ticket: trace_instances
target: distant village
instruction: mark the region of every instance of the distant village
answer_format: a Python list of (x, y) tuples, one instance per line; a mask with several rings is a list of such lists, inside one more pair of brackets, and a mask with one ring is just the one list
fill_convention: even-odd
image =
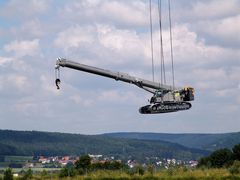
[[(75, 163), (79, 158), (80, 157), (72, 156), (52, 156), (48, 157), (40, 156), (38, 158), (32, 161), (28, 161), (23, 167), (24, 168), (61, 168), (68, 165), (74, 165)], [(129, 168), (133, 168), (139, 165), (146, 166), (150, 162), (157, 168), (163, 168), (168, 169), (169, 167), (176, 166), (180, 166), (193, 167), (197, 166), (198, 162), (194, 160), (187, 161), (172, 159), (165, 158), (161, 159), (158, 157), (146, 157), (146, 162), (142, 163), (137, 162), (136, 160), (130, 158), (125, 162), (124, 162)], [(102, 155), (97, 155), (89, 154), (90, 159), (91, 157), (91, 162), (92, 164), (97, 163), (103, 163), (107, 162), (116, 161), (122, 162), (122, 160), (117, 159), (113, 156), (109, 157)]]

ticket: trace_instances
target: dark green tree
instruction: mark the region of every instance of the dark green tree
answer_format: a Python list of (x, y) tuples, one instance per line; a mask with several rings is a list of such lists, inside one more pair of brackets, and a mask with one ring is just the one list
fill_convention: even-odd
[(239, 174), (240, 172), (240, 161), (236, 160), (235, 160), (232, 165), (229, 169), (229, 171), (232, 175)]
[(61, 169), (59, 176), (60, 178), (67, 177), (73, 177), (77, 175), (77, 173), (76, 169), (75, 169), (72, 167), (66, 167), (65, 165), (65, 167)]
[(6, 180), (13, 180), (13, 176), (12, 169), (11, 168), (7, 168), (4, 172), (4, 176), (3, 179)]
[(90, 168), (91, 162), (91, 158), (87, 155), (83, 155), (85, 156), (81, 156), (79, 160), (76, 161), (75, 166), (77, 170), (83, 169), (84, 170), (88, 170)]
[(24, 172), (22, 179), (25, 180), (32, 179), (33, 175), (33, 173), (30, 167), (28, 170)]
[(114, 170), (118, 170), (122, 168), (123, 168), (123, 164), (121, 162), (115, 161), (109, 161), (111, 162), (106, 162), (103, 164), (103, 168), (105, 169)]
[(210, 168), (212, 166), (211, 161), (209, 156), (207, 157), (202, 157), (199, 161), (197, 167), (203, 167)]
[(68, 177), (68, 169), (69, 168), (65, 167), (61, 169), (59, 175), (60, 178), (67, 177)]
[(232, 158), (232, 152), (228, 149), (224, 148), (226, 149), (220, 149), (215, 151), (211, 154), (209, 158), (210, 158), (211, 166), (216, 168), (220, 168), (229, 163), (230, 163), (230, 162)]
[(236, 160), (240, 161), (240, 144), (235, 145), (232, 149), (233, 153), (233, 159)]

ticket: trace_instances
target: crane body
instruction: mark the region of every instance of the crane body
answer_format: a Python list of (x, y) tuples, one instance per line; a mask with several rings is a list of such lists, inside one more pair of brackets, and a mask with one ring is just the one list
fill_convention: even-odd
[[(166, 85), (151, 81), (132, 76), (128, 74), (119, 72), (115, 72), (95, 67), (82, 64), (62, 58), (58, 58), (56, 64), (56, 68), (58, 71), (60, 67), (65, 67), (94, 74), (110, 78), (127, 83), (133, 84), (140, 88), (141, 88), (153, 94), (153, 96), (150, 101), (150, 104), (139, 108), (139, 112), (143, 114), (153, 114), (162, 113), (173, 112), (190, 109), (192, 105), (188, 101), (194, 101), (194, 89), (190, 87), (180, 88), (174, 88), (171, 86)], [(56, 79), (56, 86), (60, 83), (60, 79)]]

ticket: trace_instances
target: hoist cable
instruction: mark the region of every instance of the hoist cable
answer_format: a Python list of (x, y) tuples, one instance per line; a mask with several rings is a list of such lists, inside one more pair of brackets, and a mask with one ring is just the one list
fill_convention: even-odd
[(162, 17), (161, 13), (162, 9), (161, 8), (161, 0), (158, 0), (158, 6), (159, 22), (159, 32), (160, 44), (159, 49), (160, 47), (160, 51), (161, 67), (161, 84), (164, 84), (162, 83), (166, 84), (165, 66), (164, 57), (163, 43), (162, 32), (162, 20), (161, 15)]
[(151, 51), (152, 65), (152, 71), (153, 83), (154, 81), (154, 64), (153, 49), (153, 34), (152, 19), (152, 9), (151, 0), (149, 0), (149, 4), (150, 18), (150, 27), (151, 41)]
[(59, 68), (55, 68), (55, 77), (56, 79), (60, 79), (60, 69)]
[(59, 89), (61, 88), (59, 86), (61, 82), (60, 79), (60, 71), (59, 67), (56, 67), (55, 70), (55, 84), (58, 90)]
[(171, 15), (171, 5), (170, 0), (168, 0), (168, 4), (169, 16), (169, 24), (170, 32), (169, 30), (170, 34), (170, 40), (171, 54), (172, 69), (172, 75), (173, 87), (173, 91), (175, 88), (175, 84), (174, 80), (175, 81), (174, 73), (174, 69), (173, 54), (173, 49), (172, 45), (173, 47), (172, 43), (173, 45), (172, 40), (172, 30)]

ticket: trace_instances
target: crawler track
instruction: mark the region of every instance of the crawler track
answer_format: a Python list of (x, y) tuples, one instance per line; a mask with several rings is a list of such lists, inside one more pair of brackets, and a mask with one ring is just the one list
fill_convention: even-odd
[(139, 111), (142, 114), (151, 114), (166, 113), (180, 111), (187, 110), (191, 108), (191, 103), (185, 102), (162, 102), (164, 103), (159, 103), (147, 105), (140, 108)]

